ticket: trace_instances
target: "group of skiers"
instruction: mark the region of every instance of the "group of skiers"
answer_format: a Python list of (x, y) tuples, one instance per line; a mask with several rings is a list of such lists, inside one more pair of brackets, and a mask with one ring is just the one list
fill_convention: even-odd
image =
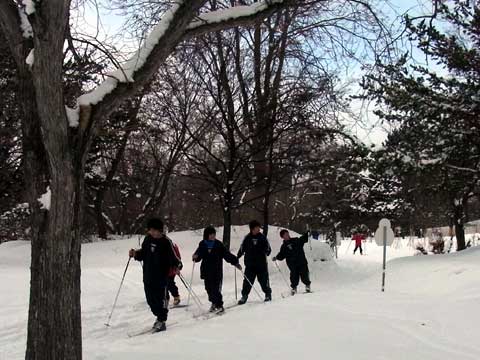
[[(253, 284), (257, 278), (265, 295), (264, 302), (272, 301), (272, 291), (270, 285), (267, 258), (271, 253), (271, 248), (268, 240), (261, 230), (261, 225), (258, 221), (254, 220), (249, 223), (250, 231), (243, 240), (236, 256), (227, 249), (222, 242), (216, 239), (216, 229), (210, 225), (204, 229), (203, 237), (192, 257), (195, 263), (201, 262), (200, 276), (204, 281), (205, 289), (208, 295), (208, 299), (211, 303), (210, 312), (220, 314), (225, 311), (221, 292), (223, 276), (223, 260), (234, 266), (242, 272), (244, 279), (238, 306), (246, 303)], [(129, 256), (143, 263), (143, 280), (146, 299), (149, 306), (156, 319), (152, 329), (154, 332), (166, 330), (169, 301), (169, 292), (173, 297), (173, 306), (179, 305), (180, 301), (179, 293), (174, 278), (181, 271), (183, 266), (178, 248), (163, 232), (163, 223), (160, 219), (154, 218), (147, 222), (147, 234), (140, 249), (129, 249)], [(300, 237), (290, 237), (288, 230), (282, 230), (279, 235), (283, 240), (279, 253), (271, 259), (275, 261), (285, 260), (290, 271), (291, 295), (295, 295), (300, 279), (305, 285), (305, 292), (311, 292), (308, 265), (303, 248), (304, 244), (308, 241), (308, 232)], [(243, 255), (245, 268), (243, 273), (239, 260)]]

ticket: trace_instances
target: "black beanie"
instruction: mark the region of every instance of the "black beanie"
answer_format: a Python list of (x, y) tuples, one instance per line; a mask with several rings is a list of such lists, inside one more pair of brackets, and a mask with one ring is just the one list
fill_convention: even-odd
[(155, 229), (163, 232), (164, 228), (164, 225), (162, 220), (158, 218), (152, 218), (148, 220), (147, 225), (147, 229)]
[(216, 231), (214, 227), (212, 226), (208, 226), (204, 229), (203, 238), (204, 240), (208, 239), (210, 234), (216, 234)]
[(249, 223), (249, 227), (251, 231), (252, 230), (256, 227), (261, 227), (261, 225), (257, 220), (253, 220)]
[(289, 232), (287, 231), (289, 230), (283, 229), (280, 231), (280, 237), (283, 237), (284, 234)]

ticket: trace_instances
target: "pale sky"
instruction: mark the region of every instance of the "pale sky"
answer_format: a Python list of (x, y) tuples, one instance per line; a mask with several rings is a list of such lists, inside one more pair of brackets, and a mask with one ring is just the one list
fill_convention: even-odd
[[(127, 34), (118, 34), (124, 21), (119, 14), (115, 14), (104, 8), (97, 8), (94, 2), (85, 2), (85, 7), (80, 10), (81, 14), (79, 27), (86, 33), (97, 38), (104, 43), (108, 43), (113, 45), (121, 51), (126, 53), (139, 45), (133, 40), (125, 36)], [(388, 127), (382, 126), (372, 112), (373, 104), (367, 104), (359, 101), (351, 102), (351, 109), (353, 113), (361, 116), (362, 122), (353, 121), (347, 116), (346, 125), (348, 130), (362, 141), (368, 144), (380, 145), (386, 137)], [(432, 9), (431, 1), (427, 0), (392, 0), (388, 1), (378, 1), (380, 10), (387, 18), (386, 23), (396, 30), (400, 29), (402, 25), (401, 20), (401, 16), (407, 12), (416, 15), (428, 12)], [(357, 84), (361, 77), (362, 73), (359, 65), (346, 70), (344, 82), (349, 84), (350, 94), (355, 94), (362, 90)]]

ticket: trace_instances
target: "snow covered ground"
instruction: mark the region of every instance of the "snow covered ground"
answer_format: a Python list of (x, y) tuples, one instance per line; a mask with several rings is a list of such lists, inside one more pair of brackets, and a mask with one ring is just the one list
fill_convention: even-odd
[[(353, 247), (348, 240), (338, 250), (339, 259), (335, 261), (313, 261), (325, 256), (325, 248), (314, 240), (305, 246), (309, 260), (314, 293), (282, 297), (288, 290), (274, 264), (270, 264), (271, 279), (274, 301), (264, 305), (252, 291), (247, 305), (228, 309), (226, 314), (206, 320), (192, 317), (198, 310), (193, 303), (190, 307), (170, 310), (167, 333), (131, 337), (127, 335), (151, 325), (154, 320), (144, 300), (140, 263), (131, 263), (109, 329), (105, 326), (127, 259), (127, 249), (138, 246), (139, 238), (135, 236), (118, 240), (85, 244), (82, 249), (82, 296), (84, 360), (160, 359), (270, 359), (283, 360), (297, 358), (348, 360), (384, 360), (416, 359), (421, 360), (480, 359), (480, 345), (477, 340), (480, 332), (480, 247), (449, 255), (411, 256), (414, 250), (407, 246), (408, 239), (397, 242), (397, 246), (388, 250), (386, 293), (380, 293), (382, 249), (371, 243), (366, 244), (366, 256), (352, 255)], [(28, 242), (9, 242), (0, 245), (0, 360), (20, 359), (24, 357), (28, 300), (30, 248)], [(188, 260), (201, 237), (201, 232), (178, 232), (169, 235), (180, 245), (185, 265), (183, 276), (190, 278), (192, 262)], [(224, 298), (226, 306), (235, 303), (234, 268), (225, 263)], [(206, 311), (208, 305), (197, 267), (193, 284), (195, 290), (201, 297)], [(275, 255), (281, 245), (277, 229), (271, 227), (269, 236)], [(236, 250), (247, 227), (235, 227), (232, 249)], [(184, 302), (188, 294), (177, 280)], [(282, 271), (288, 276), (285, 264), (280, 262)]]

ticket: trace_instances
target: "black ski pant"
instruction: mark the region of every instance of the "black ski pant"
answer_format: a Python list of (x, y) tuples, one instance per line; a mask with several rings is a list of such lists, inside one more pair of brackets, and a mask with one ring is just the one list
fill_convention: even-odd
[(246, 278), (243, 282), (242, 293), (242, 297), (248, 298), (248, 296), (251, 290), (251, 284), (253, 285), (256, 278), (257, 278), (260, 285), (262, 289), (266, 296), (271, 296), (272, 291), (271, 290), (269, 282), (269, 275), (267, 267), (263, 268), (246, 267), (244, 273)]
[(175, 282), (175, 276), (168, 278), (168, 291), (174, 298), (179, 297), (179, 291), (177, 286)]
[(299, 282), (300, 278), (301, 279), (302, 283), (308, 286), (311, 284), (310, 278), (309, 277), (309, 273), (308, 264), (294, 264), (296, 265), (289, 266), (290, 272), (290, 274), (291, 288), (294, 289), (298, 286)]
[(360, 250), (360, 254), (363, 255), (363, 250), (361, 245), (356, 245), (356, 246), (353, 253), (355, 254), (358, 248)]
[(158, 320), (163, 321), (167, 321), (168, 311), (168, 288), (167, 279), (153, 283), (144, 283), (144, 288), (147, 302), (151, 309), (152, 313), (156, 316)]
[(218, 307), (222, 307), (224, 303), (223, 304), (223, 299), (221, 291), (222, 289), (222, 277), (216, 276), (206, 276), (204, 280), (205, 289), (208, 295), (208, 299), (214, 306)]

